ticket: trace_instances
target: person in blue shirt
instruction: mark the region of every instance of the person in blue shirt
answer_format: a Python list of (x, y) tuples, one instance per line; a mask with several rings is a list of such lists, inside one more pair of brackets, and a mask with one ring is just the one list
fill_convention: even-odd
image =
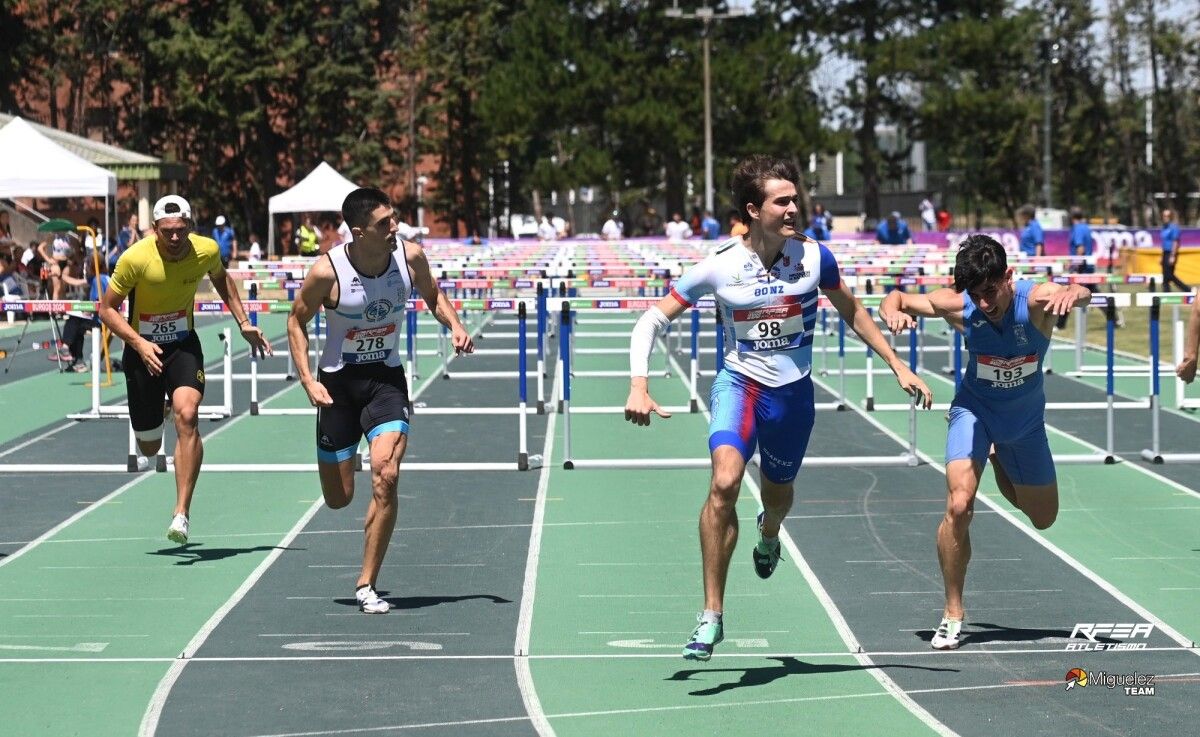
[[(1094, 252), (1095, 240), (1089, 225), (1085, 222), (1083, 212), (1080, 208), (1076, 207), (1071, 210), (1072, 225), (1069, 236), (1069, 252), (1072, 257), (1091, 257)], [(1094, 264), (1085, 258), (1081, 260), (1073, 260), (1073, 272), (1078, 273), (1095, 273)]]
[(719, 221), (714, 218), (711, 211), (705, 211), (702, 219), (701, 226), (704, 240), (717, 240), (720, 236), (721, 227)]
[(1177, 284), (1181, 291), (1190, 291), (1190, 287), (1175, 275), (1175, 270), (1178, 258), (1181, 233), (1179, 225), (1174, 222), (1174, 213), (1168, 209), (1162, 211), (1163, 225), (1161, 232), (1162, 248), (1161, 262), (1163, 287), (1164, 291), (1171, 291), (1171, 284)]
[(1014, 279), (1002, 244), (987, 235), (975, 234), (965, 239), (956, 256), (953, 288), (941, 288), (925, 295), (892, 291), (880, 304), (879, 315), (894, 335), (916, 327), (916, 318), (942, 318), (963, 337), (969, 354), (966, 370), (948, 413), (945, 473), (948, 492), (946, 511), (937, 531), (938, 560), (943, 574), (946, 599), (942, 618), (930, 642), (933, 649), (946, 650), (958, 648), (963, 642), (963, 589), (972, 546), (969, 531), (981, 477), (990, 461), (1000, 493), (1038, 529), (1050, 528), (1058, 515), (1059, 499), (1056, 472), (1044, 421), (1046, 398), (1044, 389), (1043, 366), (1057, 317), (1090, 303), (1091, 293), (1080, 285), (1063, 285), (1052, 282)]
[(1031, 257), (1044, 255), (1044, 233), (1040, 224), (1036, 219), (1035, 214), (1036, 210), (1032, 204), (1025, 204), (1018, 211), (1018, 215), (1023, 225), (1019, 243), (1020, 252)]
[(215, 222), (215, 226), (212, 232), (212, 238), (219, 244), (220, 257), (224, 267), (228, 267), (229, 262), (237, 257), (237, 236), (233, 228), (229, 226), (224, 215), (218, 215)]
[[(1071, 210), (1072, 225), (1069, 235), (1069, 253), (1072, 258), (1070, 269), (1073, 273), (1086, 274), (1095, 273), (1095, 266), (1090, 259), (1094, 252), (1095, 241), (1091, 230), (1085, 219), (1082, 209), (1074, 206)], [(1056, 324), (1056, 328), (1061, 329), (1065, 327), (1068, 319), (1068, 315), (1061, 315)], [(1096, 292), (1096, 286), (1091, 284), (1083, 285), (1092, 292)]]
[(809, 227), (804, 230), (804, 235), (814, 240), (823, 242), (829, 240), (831, 236), (831, 219), (824, 209), (823, 205), (819, 204), (814, 204), (812, 216)]
[(912, 235), (906, 222), (902, 219), (898, 211), (892, 211), (884, 222), (880, 223), (876, 230), (876, 239), (877, 243), (888, 245), (904, 245), (912, 243)]

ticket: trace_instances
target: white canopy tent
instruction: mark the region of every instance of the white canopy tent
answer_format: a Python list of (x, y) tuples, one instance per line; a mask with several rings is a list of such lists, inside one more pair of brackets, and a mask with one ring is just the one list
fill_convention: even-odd
[(105, 198), (105, 225), (109, 223), (110, 208), (114, 202), (117, 188), (117, 178), (114, 173), (93, 164), (59, 145), (40, 133), (22, 118), (14, 118), (0, 130), (0, 196), (4, 198), (33, 197), (64, 197), (93, 196)]
[(269, 199), (269, 227), (268, 256), (274, 255), (274, 236), (275, 224), (274, 217), (276, 213), (315, 212), (339, 212), (346, 196), (352, 191), (358, 188), (358, 185), (345, 178), (326, 162), (322, 162), (305, 178), (289, 189)]

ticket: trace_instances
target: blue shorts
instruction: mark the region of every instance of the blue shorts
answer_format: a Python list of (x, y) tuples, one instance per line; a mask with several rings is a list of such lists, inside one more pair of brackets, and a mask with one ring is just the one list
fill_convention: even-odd
[(981, 466), (986, 466), (990, 446), (995, 445), (995, 451), (1003, 469), (1014, 484), (1037, 486), (1056, 482), (1056, 473), (1045, 430), (1043, 411), (1028, 411), (1017, 414), (989, 412), (984, 405), (961, 393), (954, 399), (948, 414), (949, 425), (946, 444), (946, 462), (970, 458)]
[(780, 387), (769, 387), (739, 373), (724, 369), (718, 375), (710, 390), (710, 407), (709, 446), (710, 452), (723, 445), (735, 447), (748, 462), (758, 445), (762, 475), (772, 483), (785, 484), (794, 480), (803, 459), (815, 420), (814, 389), (810, 376)]

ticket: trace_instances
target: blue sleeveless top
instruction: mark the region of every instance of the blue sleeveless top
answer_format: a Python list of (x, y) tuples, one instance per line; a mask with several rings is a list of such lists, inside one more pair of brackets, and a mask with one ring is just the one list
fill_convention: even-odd
[(964, 337), (970, 358), (962, 384), (963, 390), (995, 407), (996, 400), (1025, 400), (1044, 402), (1044, 386), (1041, 365), (1050, 344), (1049, 338), (1029, 319), (1029, 295), (1035, 284), (1027, 280), (1018, 280), (1014, 286), (1014, 297), (999, 326), (993, 324), (977, 307), (967, 292), (962, 292)]

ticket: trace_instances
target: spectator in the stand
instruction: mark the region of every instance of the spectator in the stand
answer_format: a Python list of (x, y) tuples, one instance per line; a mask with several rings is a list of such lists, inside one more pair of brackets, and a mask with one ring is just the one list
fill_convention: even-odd
[(1174, 211), (1165, 208), (1162, 213), (1163, 226), (1161, 231), (1162, 251), (1161, 261), (1163, 289), (1170, 292), (1172, 284), (1178, 285), (1181, 291), (1189, 291), (1190, 287), (1174, 274), (1178, 260), (1181, 235), (1180, 226), (1174, 222)]
[(693, 235), (699, 237), (703, 237), (703, 230), (702, 226), (703, 220), (703, 214), (699, 207), (694, 207), (691, 215), (689, 219), (689, 224), (692, 229)]
[(823, 242), (829, 240), (831, 236), (831, 218), (820, 203), (814, 204), (813, 212), (809, 225), (802, 233), (811, 239)]
[(924, 231), (933, 231), (936, 226), (936, 213), (934, 205), (931, 200), (927, 198), (923, 198), (919, 205), (919, 211), (923, 226)]
[(320, 238), (317, 229), (314, 225), (311, 213), (304, 213), (301, 220), (301, 223), (297, 230), (296, 239), (298, 250), (300, 256), (308, 257), (317, 256), (319, 253), (319, 242)]
[(1093, 255), (1095, 246), (1095, 240), (1090, 227), (1085, 220), (1084, 214), (1081, 208), (1075, 206), (1071, 211), (1072, 226), (1069, 235), (1069, 252), (1072, 257), (1072, 270), (1076, 273), (1095, 273), (1095, 266), (1091, 259)]
[(677, 243), (681, 243), (687, 240), (692, 234), (691, 226), (684, 220), (680, 212), (673, 213), (671, 221), (667, 222), (664, 227), (665, 232), (670, 242)]
[(543, 215), (537, 230), (537, 238), (541, 241), (552, 241), (556, 239), (557, 235), (557, 230), (551, 222), (549, 216)]
[(13, 239), (10, 220), (10, 216), (8, 210), (0, 210), (0, 244)]
[[(83, 350), (85, 336), (94, 327), (99, 328), (101, 324), (96, 312), (68, 312), (61, 335), (70, 355), (70, 363), (67, 370), (77, 373), (85, 373), (91, 369), (84, 359)], [(99, 288), (97, 288), (97, 276), (93, 259), (89, 253), (84, 259), (72, 258), (62, 278), (68, 286), (88, 289), (87, 300), (98, 301), (108, 285), (108, 277), (105, 271), (105, 262), (100, 260)], [(113, 359), (111, 367), (115, 370), (122, 370), (121, 361)], [(112, 335), (110, 331), (107, 338), (111, 341)]]
[(952, 219), (951, 214), (944, 206), (936, 212), (936, 216), (937, 230), (940, 232), (948, 232), (951, 226)]
[(623, 235), (623, 227), (619, 218), (619, 214), (615, 209), (602, 226), (601, 235), (604, 240), (619, 240)]
[(744, 236), (749, 230), (748, 226), (742, 219), (740, 214), (736, 211), (732, 211), (729, 216), (730, 230), (730, 237)]
[(238, 258), (238, 243), (236, 233), (228, 223), (224, 215), (218, 215), (215, 221), (215, 226), (212, 232), (212, 237), (218, 244), (220, 251), (220, 257), (224, 267), (228, 267), (230, 261)]
[(251, 263), (262, 262), (264, 254), (257, 234), (251, 233), (249, 237), (249, 243), (247, 261)]
[(565, 219), (557, 215), (553, 215), (551, 218), (551, 223), (555, 230), (556, 239), (565, 239), (570, 237), (570, 230), (569, 225)]
[(47, 268), (46, 278), (49, 283), (49, 292), (51, 299), (58, 300), (65, 299), (66, 285), (61, 277), (75, 251), (74, 233), (58, 232), (52, 234), (38, 245), (38, 252)]
[(899, 211), (892, 211), (886, 219), (877, 226), (876, 233), (876, 239), (877, 243), (888, 245), (903, 245), (912, 243), (912, 236), (908, 225), (901, 217)]
[(702, 222), (702, 231), (704, 240), (717, 240), (720, 236), (720, 223), (713, 216), (712, 212), (705, 210)]
[(1045, 252), (1043, 228), (1036, 219), (1036, 208), (1031, 204), (1025, 204), (1018, 211), (1018, 217), (1023, 227), (1020, 237), (1019, 247), (1022, 253), (1030, 257), (1043, 256)]

